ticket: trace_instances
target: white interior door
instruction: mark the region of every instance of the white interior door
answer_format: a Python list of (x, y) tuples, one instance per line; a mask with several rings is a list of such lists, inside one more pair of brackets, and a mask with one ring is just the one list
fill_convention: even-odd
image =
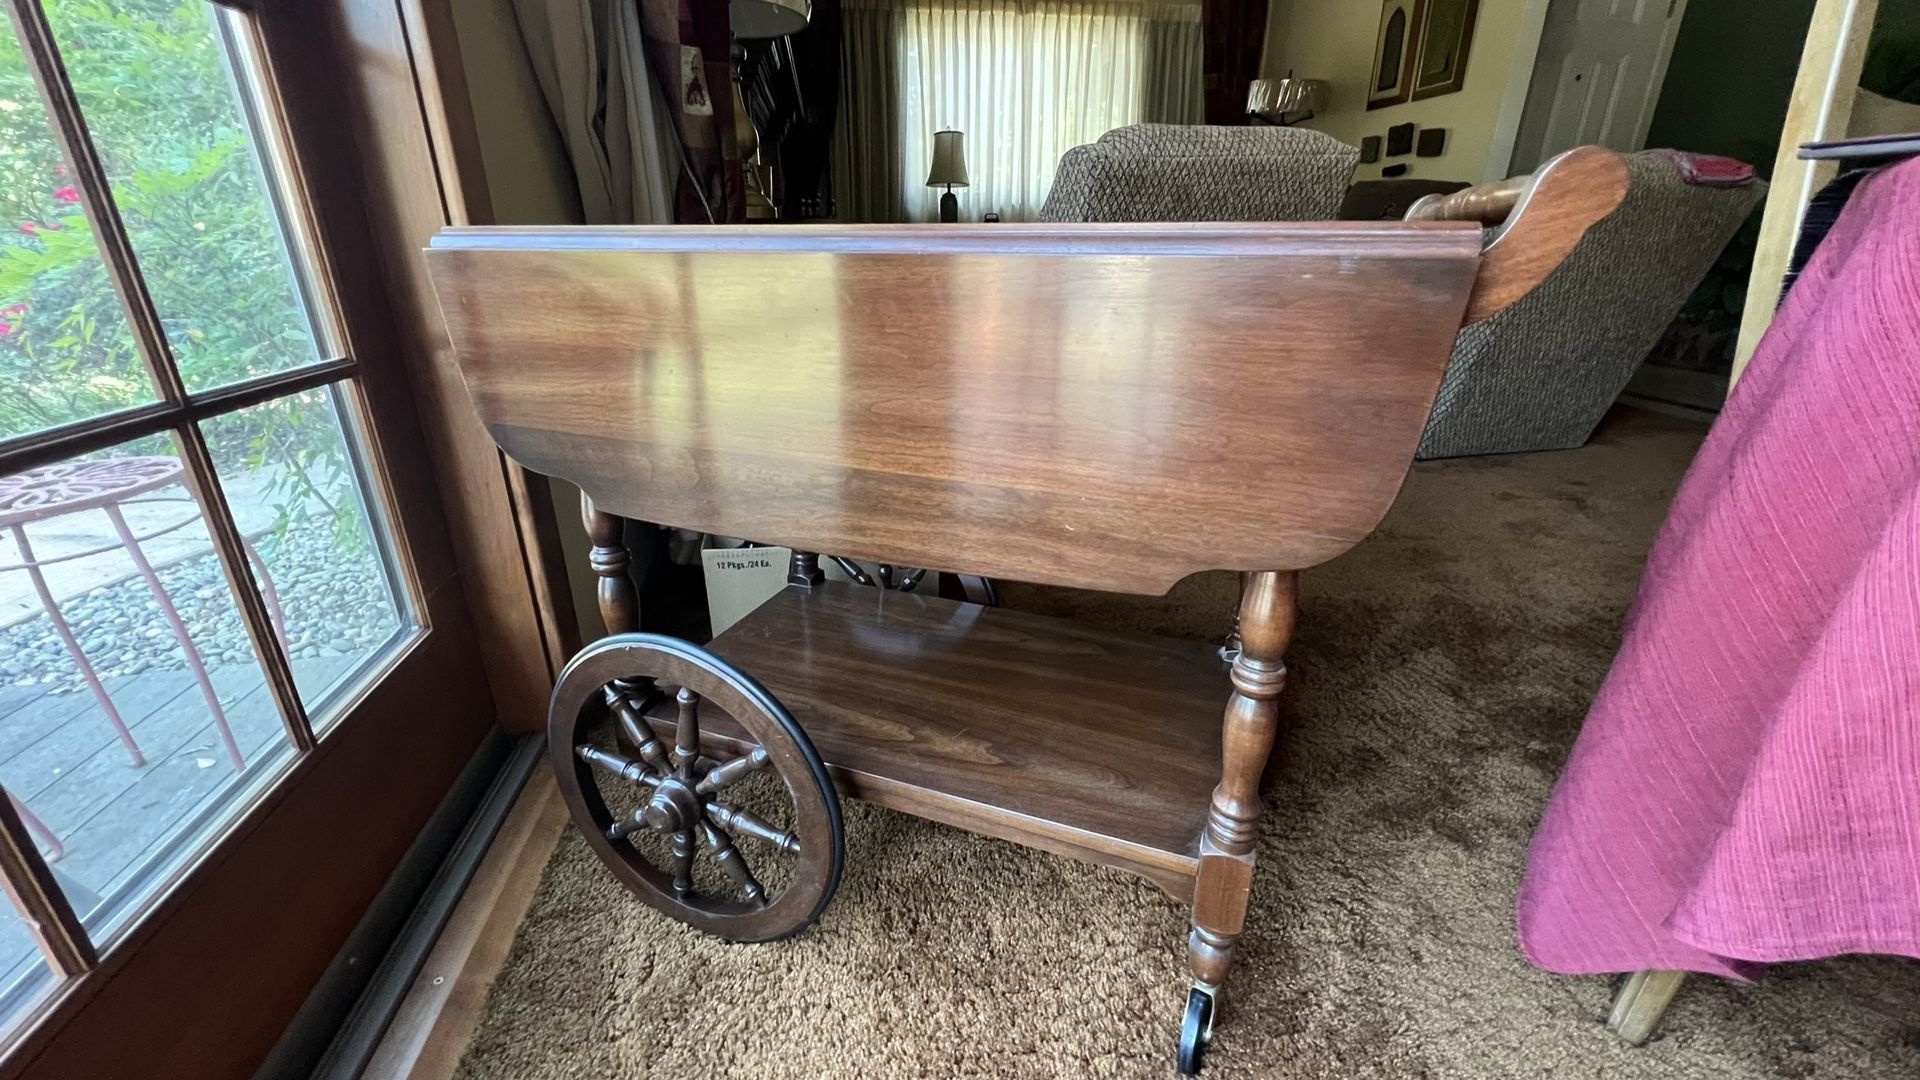
[(1623, 151), (1639, 150), (1644, 142), (1687, 0), (1551, 0), (1511, 161), (1511, 174), (1527, 173), (1555, 154), (1579, 145), (1599, 144)]

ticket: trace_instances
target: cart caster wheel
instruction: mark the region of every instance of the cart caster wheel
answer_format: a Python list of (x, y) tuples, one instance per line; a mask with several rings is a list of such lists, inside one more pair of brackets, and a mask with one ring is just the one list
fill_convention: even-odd
[(1178, 1072), (1183, 1075), (1196, 1075), (1200, 1071), (1205, 1053), (1212, 1041), (1214, 1017), (1216, 1004), (1214, 994), (1197, 986), (1191, 988), (1181, 1031), (1178, 1052)]
[[(587, 647), (567, 665), (556, 685), (549, 713), (549, 755), (563, 799), (589, 845), (621, 882), (643, 902), (696, 929), (733, 941), (760, 942), (794, 936), (815, 922), (835, 893), (845, 860), (840, 802), (825, 765), (797, 721), (763, 686), (721, 658), (689, 642), (659, 635), (628, 633), (609, 636)], [(761, 788), (764, 804), (740, 800), (754, 774), (767, 775), (777, 783)]]

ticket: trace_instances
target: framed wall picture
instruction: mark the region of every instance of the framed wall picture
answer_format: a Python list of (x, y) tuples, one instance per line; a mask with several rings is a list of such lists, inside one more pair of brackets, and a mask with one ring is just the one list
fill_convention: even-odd
[(1464, 85), (1467, 61), (1480, 0), (1421, 0), (1420, 37), (1412, 52), (1411, 99), (1420, 100), (1460, 91)]
[(1376, 38), (1376, 47), (1366, 108), (1374, 109), (1405, 102), (1410, 99), (1420, 28), (1421, 16), (1426, 0), (1383, 0)]

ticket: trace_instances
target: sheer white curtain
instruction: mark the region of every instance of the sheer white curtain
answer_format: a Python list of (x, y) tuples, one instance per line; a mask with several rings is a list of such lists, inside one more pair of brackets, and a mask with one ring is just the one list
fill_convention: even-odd
[(1043, 204), (1061, 154), (1116, 127), (1146, 120), (1194, 123), (1200, 122), (1200, 9), (1197, 0), (847, 0), (841, 130), (836, 137), (836, 198), (848, 220), (937, 220), (940, 189), (926, 188), (934, 131), (952, 128), (964, 132), (969, 188), (956, 189), (962, 221), (975, 221), (992, 210), (1008, 221), (1031, 220)]

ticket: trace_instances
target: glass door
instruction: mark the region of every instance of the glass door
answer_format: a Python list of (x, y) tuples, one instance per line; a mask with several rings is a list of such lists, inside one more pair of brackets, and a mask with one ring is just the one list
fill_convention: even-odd
[[(250, 15), (197, 0), (5, 0), (11, 30), (0, 38), (0, 789), (0, 860), (12, 905), (0, 915), (0, 1028), (14, 1033), (134, 948), (168, 898), (191, 913), (186, 881), (217, 872), (267, 806), (325, 786), (301, 776), (330, 768), (329, 741), (376, 719), (377, 701), (425, 686), (424, 654), (476, 669), (458, 590), (422, 587), (446, 575), (412, 533), (444, 532), (433, 506), (399, 509), (360, 352), (380, 324), (345, 308), (293, 134)], [(479, 730), (491, 717), (472, 691), (445, 695), (441, 708), (466, 711), (460, 731)], [(419, 747), (425, 784), (463, 754), (457, 745)], [(336, 927), (342, 911), (298, 912)]]

